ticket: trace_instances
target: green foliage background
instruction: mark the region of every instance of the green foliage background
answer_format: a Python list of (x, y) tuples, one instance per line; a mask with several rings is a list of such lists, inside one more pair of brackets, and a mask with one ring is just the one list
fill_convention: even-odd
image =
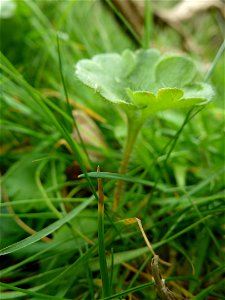
[[(96, 179), (87, 176), (87, 172), (96, 171), (98, 164), (104, 172), (117, 173), (121, 156), (121, 149), (125, 136), (124, 120), (116, 106), (110, 106), (74, 77), (74, 66), (81, 58), (90, 58), (98, 53), (122, 52), (126, 49), (137, 50), (144, 43), (133, 38), (125, 24), (117, 18), (105, 1), (15, 1), (15, 9), (8, 18), (1, 18), (1, 167), (2, 171), (1, 234), (1, 299), (103, 299), (98, 250), (98, 219), (96, 193), (97, 187)], [(151, 279), (149, 263), (151, 256), (136, 225), (118, 225), (117, 221), (134, 217), (141, 218), (145, 230), (156, 252), (164, 259), (173, 263), (169, 269), (161, 265), (162, 274), (168, 279), (168, 286), (178, 294), (195, 299), (225, 299), (223, 292), (224, 252), (222, 239), (224, 223), (224, 53), (216, 64), (212, 65), (223, 40), (223, 21), (216, 11), (203, 14), (192, 22), (187, 20), (184, 26), (199, 51), (189, 51), (189, 55), (197, 61), (199, 69), (206, 74), (209, 66), (214, 65), (209, 80), (213, 85), (215, 93), (214, 101), (196, 115), (183, 125), (188, 111), (167, 111), (158, 114), (147, 122), (139, 135), (126, 178), (127, 182), (120, 208), (116, 213), (111, 210), (114, 189), (116, 181), (109, 173), (103, 181), (105, 197), (105, 243), (110, 285), (110, 296), (104, 299), (137, 299), (158, 299)], [(96, 126), (92, 134), (75, 119), (76, 124), (84, 136), (90, 135), (88, 142), (78, 143), (72, 132), (75, 126), (69, 111), (62, 79), (63, 75), (69, 99), (85, 112), (89, 109), (97, 116), (92, 120)], [(162, 51), (182, 52), (181, 39), (173, 29), (155, 24), (151, 31), (150, 45)], [(76, 174), (86, 173), (86, 178), (78, 178)], [(59, 36), (61, 71), (57, 41)]]

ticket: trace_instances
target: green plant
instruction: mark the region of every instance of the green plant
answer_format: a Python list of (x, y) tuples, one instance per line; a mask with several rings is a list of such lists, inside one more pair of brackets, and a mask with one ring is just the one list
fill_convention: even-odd
[[(93, 89), (100, 95), (110, 103), (116, 105), (125, 112), (127, 119), (127, 135), (119, 173), (124, 175), (127, 171), (130, 156), (139, 132), (146, 120), (157, 112), (169, 109), (187, 108), (196, 105), (203, 105), (209, 102), (213, 95), (213, 91), (210, 85), (199, 81), (199, 76), (196, 65), (191, 59), (184, 56), (169, 54), (161, 55), (160, 52), (154, 49), (134, 51), (126, 50), (120, 55), (115, 53), (97, 55), (90, 59), (85, 59), (78, 62), (76, 66), (76, 75), (80, 81)], [(123, 187), (123, 183), (119, 181), (115, 191), (113, 208), (117, 210)]]
[[(113, 1), (42, 1), (13, 1), (17, 6), (11, 18), (0, 19), (1, 44), (1, 120), (1, 145), (0, 150), (2, 194), (0, 227), (1, 233), (1, 278), (0, 287), (1, 299), (57, 299), (61, 300), (118, 299), (159, 299), (159, 289), (167, 287), (181, 298), (203, 300), (208, 298), (212, 300), (223, 299), (224, 257), (222, 249), (224, 202), (224, 138), (223, 134), (224, 116), (224, 52), (222, 19), (214, 10), (203, 13), (184, 22), (181, 30), (187, 33), (189, 45), (196, 47), (184, 48), (186, 43), (175, 29), (162, 22), (155, 22), (155, 8), (174, 6), (175, 0), (146, 2), (145, 14), (152, 20), (145, 20), (144, 37), (139, 36), (125, 18), (121, 18)], [(123, 49), (149, 48), (149, 43), (159, 49), (173, 49), (179, 52), (184, 49), (201, 64), (197, 65), (205, 72), (204, 81), (212, 81), (215, 92), (214, 101), (208, 105), (189, 109), (171, 110), (154, 115), (142, 126), (126, 175), (116, 173), (121, 155), (118, 146), (122, 148), (126, 129), (121, 114), (117, 113), (121, 105), (110, 105), (78, 80), (74, 80), (74, 62), (102, 53), (122, 53)], [(90, 156), (90, 165), (84, 147), (74, 137), (74, 122), (69, 111), (77, 108), (87, 113), (104, 137), (105, 144), (92, 145), (85, 138), (84, 143), (87, 152), (96, 152), (97, 161)], [(137, 218), (141, 220), (142, 225), (155, 253), (162, 259), (172, 263), (170, 267), (159, 263), (155, 276), (162, 274), (166, 284), (155, 285), (150, 272), (152, 256), (138, 227)], [(112, 212), (109, 197), (114, 194), (115, 182), (120, 180), (127, 184), (116, 212)], [(105, 201), (100, 215), (97, 210), (98, 203), (93, 194), (98, 190), (96, 178), (102, 178)], [(77, 116), (76, 122), (82, 136), (87, 132), (96, 142), (96, 137)], [(86, 167), (90, 181), (77, 175), (84, 172)], [(97, 163), (105, 172), (88, 172), (97, 169)], [(66, 102), (66, 92), (62, 82), (64, 81), (69, 100), (69, 107)], [(57, 43), (57, 35), (59, 39), (60, 54)], [(196, 30), (201, 23), (202, 30)], [(55, 214), (56, 209), (62, 216)]]

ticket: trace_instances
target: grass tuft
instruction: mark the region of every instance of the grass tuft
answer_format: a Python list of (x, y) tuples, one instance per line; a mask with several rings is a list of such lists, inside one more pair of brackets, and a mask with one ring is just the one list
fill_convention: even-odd
[[(0, 154), (2, 195), (0, 206), (1, 226), (1, 299), (44, 299), (107, 300), (111, 299), (156, 300), (166, 291), (168, 296), (200, 300), (213, 300), (224, 299), (224, 262), (223, 243), (225, 186), (224, 181), (224, 85), (224, 38), (221, 32), (223, 25), (220, 10), (206, 10), (188, 20), (181, 21), (179, 28), (163, 20), (159, 12), (165, 4), (146, 0), (142, 21), (143, 37), (139, 36), (114, 1), (23, 1), (10, 0), (13, 9), (1, 2), (0, 32), (2, 41), (0, 54), (1, 112), (0, 120), (1, 140)], [(191, 110), (161, 112), (147, 121), (140, 131), (123, 175), (118, 173), (126, 134), (123, 114), (120, 109), (100, 99), (97, 94), (79, 83), (74, 76), (74, 67), (80, 59), (90, 58), (101, 53), (121, 53), (128, 49), (135, 51), (142, 47), (148, 49), (150, 45), (162, 53), (170, 51), (180, 53), (185, 49), (195, 59), (207, 82), (212, 83), (215, 94), (213, 101), (203, 109), (199, 107)], [(113, 198), (118, 180), (124, 183), (118, 208), (113, 211)], [(74, 118), (74, 110), (81, 110), (85, 118)], [(176, 2), (168, 0), (167, 7), (174, 7)], [(200, 76), (193, 79), (193, 83), (202, 80)], [(7, 12), (7, 18), (2, 16), (2, 12)], [(135, 118), (130, 119), (131, 124), (135, 122)], [(164, 14), (171, 13), (165, 8)]]

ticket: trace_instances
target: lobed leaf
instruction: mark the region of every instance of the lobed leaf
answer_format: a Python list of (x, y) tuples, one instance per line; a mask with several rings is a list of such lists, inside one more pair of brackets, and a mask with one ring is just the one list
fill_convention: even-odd
[(213, 97), (213, 91), (210, 85), (203, 83), (198, 83), (192, 84), (197, 74), (196, 64), (189, 58), (178, 55), (160, 55), (159, 51), (152, 49), (142, 50), (134, 52), (126, 49), (121, 55), (114, 53), (97, 55), (90, 59), (85, 59), (78, 62), (76, 66), (76, 77), (85, 84), (93, 89), (104, 98), (112, 103), (122, 104), (123, 109), (140, 109), (142, 117), (145, 118), (152, 114), (162, 110), (188, 107), (193, 105), (206, 103)]

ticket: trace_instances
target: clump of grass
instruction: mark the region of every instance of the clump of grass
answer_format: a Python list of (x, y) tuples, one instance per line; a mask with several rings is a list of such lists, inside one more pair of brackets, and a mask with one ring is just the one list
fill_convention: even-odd
[[(212, 66), (206, 74), (207, 81), (214, 83), (215, 101), (202, 110), (161, 112), (147, 120), (138, 134), (136, 144), (130, 157), (127, 174), (117, 174), (122, 147), (126, 138), (121, 112), (114, 106), (109, 107), (104, 101), (98, 101), (98, 95), (74, 80), (74, 64), (85, 58), (89, 59), (99, 53), (121, 53), (126, 49), (135, 50), (150, 43), (164, 52), (166, 40), (169, 48), (180, 44), (180, 38), (166, 26), (162, 32), (157, 23), (151, 28), (152, 19), (146, 19), (145, 36), (135, 38), (124, 30), (111, 8), (98, 1), (61, 1), (55, 2), (37, 1), (14, 1), (16, 9), (8, 19), (1, 19), (1, 35), (4, 39), (1, 57), (1, 163), (2, 174), (1, 231), (1, 253), (2, 258), (1, 281), (1, 299), (121, 299), (126, 297), (153, 300), (158, 298), (156, 285), (152, 280), (153, 272), (150, 259), (156, 254), (163, 260), (172, 263), (169, 267), (156, 261), (156, 276), (166, 279), (166, 287), (181, 297), (189, 299), (223, 299), (223, 269), (222, 236), (224, 207), (224, 168), (223, 141), (220, 133), (224, 118), (222, 104), (224, 89), (222, 74), (223, 66), (223, 46), (218, 50), (223, 42), (218, 29), (220, 18), (204, 15), (212, 30), (199, 33), (193, 30), (192, 38), (196, 43), (201, 40), (204, 45), (211, 45), (212, 33), (215, 37), (213, 47), (204, 47), (201, 53), (189, 53), (201, 62), (198, 67)], [(89, 116), (101, 116), (95, 122), (105, 139), (107, 146), (103, 149), (72, 138), (75, 125), (71, 112), (74, 108), (71, 103), (87, 112), (93, 112)], [(127, 182), (117, 210), (112, 212), (113, 195), (117, 180)], [(101, 177), (104, 188), (104, 211), (99, 218), (97, 208), (100, 198), (97, 191), (101, 189)], [(153, 251), (149, 252), (134, 216), (142, 221), (144, 233), (150, 240)], [(89, 161), (86, 154), (91, 150), (96, 150), (102, 161)], [(165, 292), (165, 284), (159, 280), (158, 288)], [(127, 226), (125, 220), (133, 220), (135, 224)], [(97, 169), (98, 164), (103, 172), (90, 172)], [(146, 3), (148, 10), (154, 9)], [(107, 122), (100, 122), (104, 116)], [(74, 174), (83, 174), (80, 178)], [(96, 177), (100, 183), (98, 188)]]

